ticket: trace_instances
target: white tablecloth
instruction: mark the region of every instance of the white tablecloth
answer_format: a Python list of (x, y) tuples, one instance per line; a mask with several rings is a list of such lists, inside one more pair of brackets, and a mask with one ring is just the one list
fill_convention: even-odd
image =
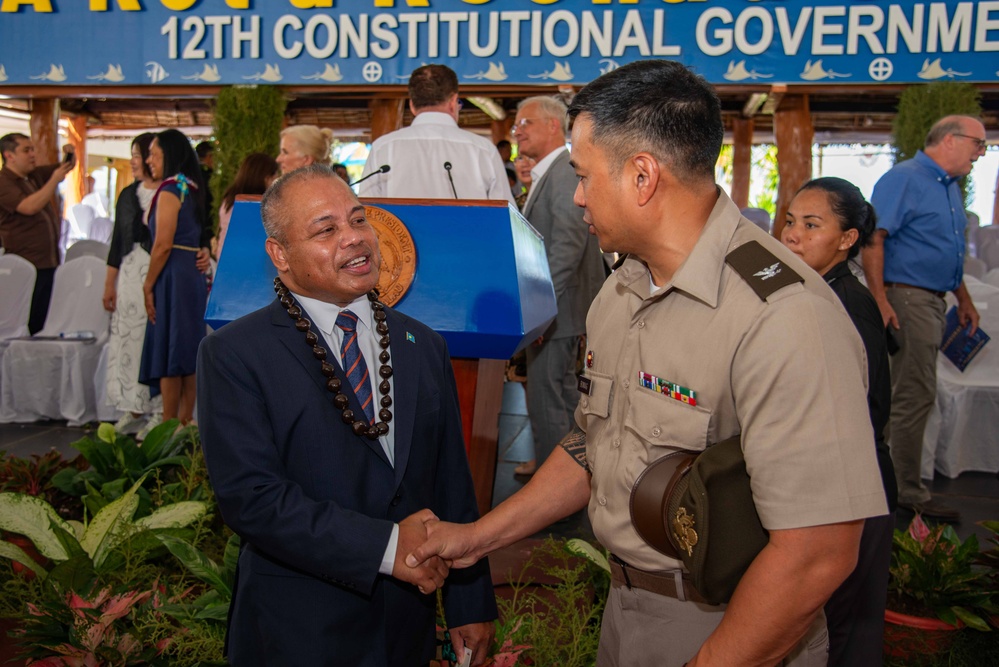
[[(942, 354), (938, 355), (937, 368), (937, 400), (925, 430), (922, 477), (932, 479), (936, 471), (952, 479), (967, 471), (999, 472), (999, 288), (966, 276), (966, 284), (981, 317), (980, 325), (993, 339), (985, 345), (963, 374)], [(948, 294), (948, 310), (954, 302), (953, 296)]]

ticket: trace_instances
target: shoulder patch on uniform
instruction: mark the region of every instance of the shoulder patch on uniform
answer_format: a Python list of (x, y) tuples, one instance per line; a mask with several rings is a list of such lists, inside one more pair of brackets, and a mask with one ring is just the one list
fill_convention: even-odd
[(766, 300), (771, 294), (788, 285), (798, 282), (804, 282), (803, 278), (757, 241), (750, 241), (730, 252), (726, 257), (726, 261), (750, 286), (762, 300)]

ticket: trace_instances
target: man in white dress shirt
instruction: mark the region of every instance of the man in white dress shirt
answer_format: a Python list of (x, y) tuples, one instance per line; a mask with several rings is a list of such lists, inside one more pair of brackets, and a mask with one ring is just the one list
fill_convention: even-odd
[(415, 117), (410, 126), (384, 135), (373, 142), (361, 177), (366, 177), (386, 165), (390, 167), (390, 171), (373, 176), (359, 185), (359, 196), (366, 197), (460, 199), (492, 199), (513, 201), (506, 172), (495, 146), (487, 139), (459, 128), (457, 122), (461, 104), (458, 94), (458, 80), (453, 70), (442, 64), (423, 65), (412, 72), (409, 83), (410, 108)]

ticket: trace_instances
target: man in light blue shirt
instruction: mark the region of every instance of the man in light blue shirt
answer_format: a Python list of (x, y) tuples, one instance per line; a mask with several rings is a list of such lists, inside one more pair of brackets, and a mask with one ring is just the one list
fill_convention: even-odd
[(942, 337), (945, 319), (945, 292), (955, 293), (959, 320), (974, 331), (980, 319), (963, 281), (966, 218), (958, 180), (969, 174), (975, 161), (986, 151), (985, 130), (980, 120), (967, 116), (947, 116), (936, 122), (927, 135), (924, 149), (911, 159), (896, 165), (878, 181), (870, 198), (878, 216), (877, 231), (862, 257), (868, 286), (899, 349), (891, 358), (892, 406), (889, 429), (891, 452), (899, 488), (899, 505), (933, 518), (958, 521), (959, 512), (932, 498), (920, 477), (924, 428), (936, 396), (936, 356)]

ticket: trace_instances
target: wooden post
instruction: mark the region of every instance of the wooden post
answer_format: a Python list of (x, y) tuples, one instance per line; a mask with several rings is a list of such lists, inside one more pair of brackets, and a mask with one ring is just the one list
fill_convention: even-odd
[(74, 146), (76, 154), (76, 165), (67, 178), (67, 187), (65, 193), (65, 206), (68, 208), (82, 201), (86, 193), (87, 158), (86, 145), (86, 134), (87, 120), (85, 116), (80, 115), (70, 119), (68, 127), (69, 143)]
[(785, 224), (786, 212), (790, 202), (797, 190), (812, 177), (812, 143), (814, 131), (809, 109), (808, 95), (786, 95), (774, 115), (774, 131), (777, 150), (779, 181), (776, 213), (773, 224), (773, 234), (778, 240)]
[[(57, 162), (60, 158), (58, 146), (58, 120), (60, 111), (58, 98), (34, 98), (30, 103), (29, 129), (36, 156), (36, 165), (48, 165)], [(65, 215), (59, 210), (57, 194), (52, 200), (54, 208), (61, 215)]]
[(753, 142), (754, 120), (750, 118), (736, 117), (733, 122), (733, 172), (731, 196), (734, 202), (740, 209), (748, 207), (751, 175), (751, 153)]
[(60, 111), (58, 98), (37, 98), (30, 101), (30, 108), (29, 127), (38, 165), (51, 164), (58, 161), (60, 157), (58, 147), (58, 120)]
[(401, 128), (403, 124), (403, 116), (406, 99), (372, 99), (369, 104), (371, 111), (371, 142), (379, 137)]

